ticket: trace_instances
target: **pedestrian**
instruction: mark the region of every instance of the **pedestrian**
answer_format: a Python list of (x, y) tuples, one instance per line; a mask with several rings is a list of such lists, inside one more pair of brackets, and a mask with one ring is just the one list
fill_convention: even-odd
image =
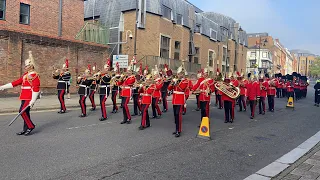
[(320, 101), (320, 78), (318, 81), (317, 79), (315, 86), (314, 84), (315, 94), (315, 106), (319, 107)]
[(94, 80), (91, 74), (91, 67), (89, 64), (83, 75), (78, 77), (77, 81), (78, 87), (79, 85), (78, 93), (80, 97), (79, 102), (81, 109), (81, 114), (79, 117), (83, 118), (87, 116), (86, 109), (86, 99), (89, 94), (90, 88), (91, 85)]
[(63, 65), (62, 69), (58, 69), (54, 72), (53, 73), (53, 79), (57, 79), (57, 81), (58, 99), (60, 103), (60, 111), (57, 113), (61, 114), (66, 113), (65, 98), (64, 99), (66, 92), (67, 94), (68, 88), (68, 83), (71, 77), (71, 75), (69, 71), (67, 70), (69, 66), (68, 60), (67, 58), (65, 62)]
[(21, 85), (21, 91), (20, 96), (21, 104), (19, 112), (24, 121), (24, 123), (23, 130), (20, 132), (16, 134), (18, 135), (23, 135), (27, 136), (30, 135), (33, 130), (34, 130), (35, 126), (31, 119), (30, 114), (30, 110), (34, 105), (39, 95), (40, 91), (40, 79), (39, 75), (35, 70), (36, 65), (35, 64), (31, 51), (29, 51), (29, 56), (27, 60), (25, 60), (25, 72), (22, 77), (10, 83), (0, 86), (0, 90), (4, 91), (3, 90), (12, 88)]

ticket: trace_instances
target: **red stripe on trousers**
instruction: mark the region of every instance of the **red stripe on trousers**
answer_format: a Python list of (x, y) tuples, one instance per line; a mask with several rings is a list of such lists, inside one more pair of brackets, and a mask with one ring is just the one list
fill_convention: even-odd
[(86, 98), (83, 94), (83, 96), (80, 102), (81, 108), (82, 110), (82, 114), (86, 114), (86, 110), (84, 104), (84, 99)]
[(149, 104), (146, 104), (144, 105), (145, 107), (143, 110), (142, 122), (142, 126), (145, 127), (146, 127), (147, 112), (149, 105)]
[(102, 113), (103, 118), (106, 118), (107, 116), (107, 114), (105, 104), (107, 97), (106, 99), (106, 95), (104, 95), (104, 97), (101, 102), (101, 107), (102, 111), (103, 115)]
[(89, 97), (92, 104), (92, 107), (95, 108), (96, 107), (95, 103), (94, 98), (95, 91), (91, 91), (90, 96)]
[(178, 132), (181, 133), (182, 129), (182, 112), (183, 108), (182, 110), (183, 105), (180, 106), (179, 115), (179, 128)]
[(63, 98), (65, 91), (66, 90), (61, 90), (60, 95), (59, 97), (61, 102), (62, 108), (62, 110), (66, 111), (64, 110), (66, 110), (65, 103), (63, 99)]
[(158, 103), (159, 101), (159, 97), (157, 97), (155, 103), (155, 107), (159, 116), (160, 115), (162, 114)]
[[(21, 115), (23, 119), (27, 125), (29, 129), (33, 129), (34, 127), (34, 126), (31, 120), (28, 116), (26, 112), (23, 112)], [(28, 106), (30, 102), (29, 100), (25, 100), (23, 106), (21, 110), (22, 110)]]
[(125, 109), (128, 119), (131, 120), (131, 117), (130, 112), (128, 106), (128, 102), (129, 104), (130, 97), (126, 97), (126, 100), (123, 108)]

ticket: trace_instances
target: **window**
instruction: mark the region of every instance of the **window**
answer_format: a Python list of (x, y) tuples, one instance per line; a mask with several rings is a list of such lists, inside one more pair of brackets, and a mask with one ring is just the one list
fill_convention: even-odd
[(172, 20), (172, 10), (168, 7), (164, 5), (163, 6), (163, 17), (168, 18), (166, 19)]
[(254, 60), (250, 60), (250, 67), (254, 67), (256, 65), (256, 61)]
[(223, 61), (225, 62), (227, 59), (227, 48), (225, 47), (223, 47)]
[(267, 62), (263, 61), (265, 62), (262, 62), (262, 68), (267, 68)]
[(184, 24), (183, 23), (183, 16), (181, 14), (177, 14), (177, 22), (176, 23), (180, 25)]
[(195, 52), (194, 59), (194, 63), (199, 64), (199, 57), (200, 51), (199, 47), (195, 47)]
[(263, 52), (262, 56), (263, 58), (267, 58), (268, 57), (267, 53), (268, 54), (267, 52)]
[(195, 29), (195, 33), (201, 33), (201, 25), (200, 24), (196, 24)]
[(161, 40), (160, 53), (160, 57), (166, 58), (170, 58), (170, 39), (169, 37), (161, 36)]
[(144, 28), (145, 26), (145, 17), (146, 19), (145, 15), (146, 11), (145, 7), (146, 5), (146, 1), (144, 0), (140, 0), (139, 14), (139, 18), (138, 16), (139, 20), (138, 27), (140, 28)]
[(29, 25), (30, 23), (30, 5), (22, 3), (20, 3), (20, 24), (22, 24)]
[(213, 66), (214, 52), (209, 50), (209, 60), (208, 58), (209, 62), (209, 66), (213, 67), (211, 66)]
[(180, 58), (180, 42), (179, 41), (175, 41), (175, 47), (174, 58), (175, 60), (179, 60)]
[(256, 52), (251, 52), (250, 56), (253, 57), (257, 56), (256, 55)]
[(6, 0), (0, 0), (0, 20), (4, 20), (5, 18), (6, 3)]
[(215, 40), (216, 42), (217, 38), (217, 31), (214, 30), (210, 28), (210, 39)]

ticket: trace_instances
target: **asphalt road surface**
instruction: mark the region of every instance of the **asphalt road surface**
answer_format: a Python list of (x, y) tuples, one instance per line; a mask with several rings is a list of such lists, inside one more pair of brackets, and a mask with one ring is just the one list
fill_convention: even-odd
[(313, 90), (309, 89), (308, 98), (295, 102), (295, 110), (285, 108), (287, 99), (276, 99), (276, 109), (274, 113), (268, 112), (263, 116), (258, 114), (254, 120), (249, 119), (250, 112), (236, 112), (236, 118), (233, 124), (224, 124), (224, 112), (211, 105), (211, 141), (196, 138), (200, 121), (200, 112), (192, 111), (195, 107), (195, 100), (189, 100), (187, 115), (183, 116), (183, 132), (181, 138), (175, 138), (172, 134), (174, 127), (172, 108), (160, 119), (151, 120), (152, 127), (142, 131), (137, 130), (140, 124), (140, 116), (133, 118), (133, 123), (121, 125), (122, 112), (115, 114), (109, 113), (109, 120), (99, 123), (100, 111), (90, 112), (87, 118), (77, 118), (81, 110), (71, 110), (68, 114), (60, 115), (55, 112), (33, 112), (32, 117), (37, 126), (32, 136), (27, 137), (14, 135), (22, 129), (22, 119), (18, 119), (10, 128), (6, 125), (15, 115), (0, 115), (0, 156), (0, 179), (30, 179), (34, 180), (57, 179), (93, 180), (100, 179), (138, 180), (163, 179), (194, 179), (237, 180), (242, 179), (259, 170), (288, 152), (319, 131), (320, 127), (319, 108), (313, 106)]

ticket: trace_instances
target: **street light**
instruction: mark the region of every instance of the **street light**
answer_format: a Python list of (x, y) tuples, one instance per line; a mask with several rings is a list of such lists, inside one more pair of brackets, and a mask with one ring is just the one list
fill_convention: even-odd
[(266, 43), (268, 43), (267, 37), (266, 39), (263, 39), (262, 38), (262, 36), (260, 36), (259, 47), (259, 57), (260, 61), (258, 61), (258, 72), (259, 70), (259, 65), (262, 58), (261, 57), (261, 49), (262, 41), (263, 40), (263, 46), (266, 46)]
[[(225, 35), (226, 41), (227, 45), (226, 43), (227, 49), (225, 63), (225, 73), (227, 73), (227, 66), (228, 52), (228, 43), (230, 31), (229, 29), (223, 26), (221, 26), (219, 27), (223, 30), (226, 30), (227, 31), (227, 35)], [(241, 25), (238, 30), (238, 32), (242, 32), (243, 30), (241, 27)], [(239, 28), (237, 27), (229, 27), (232, 28)], [(238, 36), (238, 40), (239, 42), (239, 38)], [(236, 44), (237, 46), (237, 43)], [(237, 50), (237, 47), (236, 48)]]

